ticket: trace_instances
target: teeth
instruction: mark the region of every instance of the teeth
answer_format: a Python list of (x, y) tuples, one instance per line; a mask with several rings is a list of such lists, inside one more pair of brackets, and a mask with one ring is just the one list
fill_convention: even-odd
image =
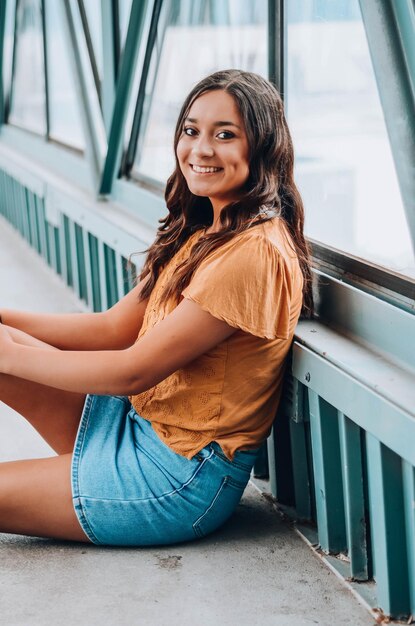
[(193, 170), (199, 173), (211, 173), (219, 171), (222, 168), (212, 167), (203, 167), (195, 165), (192, 165)]

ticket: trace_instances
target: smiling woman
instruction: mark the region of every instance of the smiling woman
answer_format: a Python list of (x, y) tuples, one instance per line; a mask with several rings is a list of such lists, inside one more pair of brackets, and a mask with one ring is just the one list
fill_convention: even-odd
[(211, 203), (214, 215), (212, 231), (218, 226), (221, 209), (227, 204), (236, 200), (241, 192), (249, 176), (249, 158), (248, 142), (243, 122), (233, 97), (224, 90), (215, 90), (203, 94), (193, 103), (185, 120), (183, 131), (177, 146), (177, 156), (180, 167), (189, 189), (195, 195), (208, 197)]
[(269, 434), (280, 398), (285, 363), (299, 315), (312, 315), (309, 252), (303, 235), (304, 211), (293, 177), (293, 149), (279, 94), (269, 82), (252, 73), (232, 70), (214, 73), (196, 85), (183, 104), (175, 132), (176, 167), (166, 184), (167, 214), (147, 255), (138, 286), (104, 314), (38, 315), (1, 310), (0, 345), (0, 398), (27, 418), (58, 454), (56, 458), (0, 464), (0, 531), (78, 540), (106, 545), (134, 545), (163, 544), (199, 538), (219, 527), (233, 513), (246, 485), (259, 448)]

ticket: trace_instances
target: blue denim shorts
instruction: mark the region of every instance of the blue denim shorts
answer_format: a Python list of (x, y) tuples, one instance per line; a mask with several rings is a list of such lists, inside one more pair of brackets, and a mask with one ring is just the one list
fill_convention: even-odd
[(137, 414), (127, 398), (118, 396), (105, 396), (87, 395), (77, 435), (72, 462), (72, 491), (74, 508), (84, 532), (93, 543), (103, 545), (145, 546), (177, 543), (203, 537), (221, 526), (231, 515), (239, 502), (249, 478), (258, 450), (238, 451), (232, 463), (224, 454), (216, 442), (210, 443), (190, 460), (176, 453), (160, 440), (149, 422)]

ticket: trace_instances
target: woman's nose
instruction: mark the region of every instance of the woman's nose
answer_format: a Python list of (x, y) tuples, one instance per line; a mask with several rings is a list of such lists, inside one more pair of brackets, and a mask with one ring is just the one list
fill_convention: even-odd
[(193, 145), (193, 150), (196, 156), (203, 157), (210, 157), (214, 155), (214, 149), (211, 143), (207, 137), (199, 136), (196, 141)]

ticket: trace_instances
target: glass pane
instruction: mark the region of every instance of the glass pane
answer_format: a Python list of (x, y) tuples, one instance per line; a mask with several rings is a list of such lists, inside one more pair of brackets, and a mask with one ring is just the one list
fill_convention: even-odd
[(96, 63), (97, 64), (99, 76), (102, 78), (103, 74), (103, 61), (102, 38), (102, 28), (101, 5), (101, 0), (84, 0), (85, 11), (87, 15), (88, 25), (92, 41)]
[(68, 44), (64, 27), (63, 3), (48, 0), (46, 8), (46, 20), (48, 72), (49, 86), (50, 132), (51, 137), (63, 143), (84, 150), (85, 144), (73, 74), (68, 51)]
[(219, 69), (238, 68), (267, 75), (267, 0), (191, 0), (179, 2), (167, 0), (163, 6), (158, 29), (158, 38), (152, 58), (141, 127), (144, 131), (139, 139), (135, 166), (139, 173), (156, 180), (164, 182), (173, 170), (174, 162), (172, 148), (175, 123), (183, 100), (194, 84), (203, 77)]
[(306, 212), (306, 232), (308, 236), (333, 247), (405, 275), (415, 276), (415, 261), (378, 93), (364, 29), (357, 0), (339, 0), (335, 3), (328, 0), (310, 2), (296, 1), (287, 3), (287, 31), (286, 104), (288, 121), (293, 135), (297, 165), (296, 175)]
[(9, 121), (20, 126), (41, 134), (46, 134), (45, 86), (44, 67), (42, 17), (41, 0), (19, 0), (17, 18), (15, 70), (13, 80), (13, 91)]

